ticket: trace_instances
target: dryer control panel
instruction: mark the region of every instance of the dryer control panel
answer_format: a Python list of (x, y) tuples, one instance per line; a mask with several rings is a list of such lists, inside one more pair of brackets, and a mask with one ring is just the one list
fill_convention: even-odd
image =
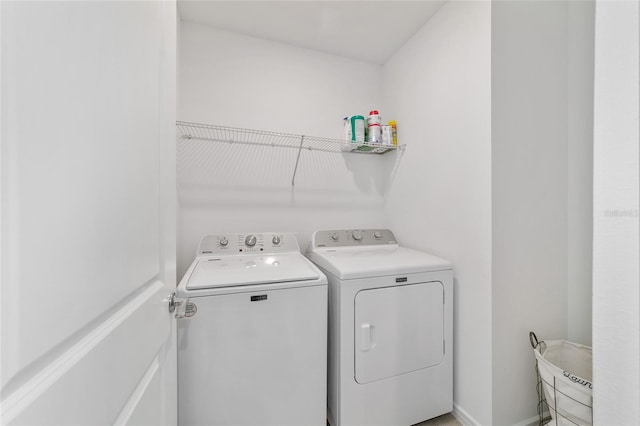
[(221, 234), (204, 236), (200, 243), (197, 254), (199, 256), (242, 254), (249, 254), (299, 252), (299, 247), (295, 233), (262, 232), (264, 233), (257, 233)]
[(313, 238), (313, 247), (342, 247), (370, 245), (384, 245), (397, 244), (394, 234), (389, 229), (354, 229), (350, 230), (337, 230), (315, 231)]

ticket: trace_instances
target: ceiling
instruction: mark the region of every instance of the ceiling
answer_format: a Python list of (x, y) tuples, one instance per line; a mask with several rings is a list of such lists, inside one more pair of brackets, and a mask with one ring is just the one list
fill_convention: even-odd
[(229, 31), (373, 63), (383, 64), (418, 31), (445, 2), (433, 0), (405, 1), (401, 0), (373, 1), (368, 0), (346, 1), (311, 1), (307, 0), (289, 1), (256, 1), (178, 0), (178, 10), (182, 20), (196, 22)]

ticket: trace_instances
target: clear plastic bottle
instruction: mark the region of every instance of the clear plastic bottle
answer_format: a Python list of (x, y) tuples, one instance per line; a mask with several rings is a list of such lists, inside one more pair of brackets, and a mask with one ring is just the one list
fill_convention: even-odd
[(382, 143), (381, 127), (381, 116), (377, 110), (371, 110), (367, 119), (368, 135), (367, 142), (379, 144)]

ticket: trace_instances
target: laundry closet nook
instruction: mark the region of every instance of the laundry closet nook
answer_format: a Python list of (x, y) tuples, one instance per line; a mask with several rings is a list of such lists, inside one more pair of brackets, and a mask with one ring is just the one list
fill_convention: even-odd
[[(388, 227), (404, 245), (449, 259), (455, 267), (454, 316), (454, 413), (479, 424), (516, 424), (536, 416), (535, 364), (526, 338), (531, 327), (546, 335), (569, 337), (591, 344), (590, 267), (591, 199), (583, 195), (590, 192), (591, 119), (590, 80), (592, 76), (594, 3), (399, 2), (330, 4), (321, 3), (212, 3), (186, 2), (178, 4), (178, 120), (339, 139), (343, 137), (342, 117), (379, 109), (383, 121), (397, 120), (399, 150), (379, 155), (301, 150), (298, 162), (296, 149), (226, 143), (209, 143), (178, 139), (178, 273), (185, 270), (202, 235), (219, 230), (274, 229), (294, 230), (304, 248), (315, 230)], [(385, 36), (390, 27), (407, 35), (390, 50)], [(399, 10), (412, 19), (399, 25)]]
[[(300, 265), (307, 265), (299, 252), (326, 251), (313, 236), (352, 235), (395, 244), (448, 261), (446, 292), (436, 286), (415, 287), (415, 292), (452, 295), (451, 303), (453, 352), (453, 415), (464, 425), (527, 425), (538, 423), (535, 361), (527, 334), (533, 329), (541, 339), (565, 339), (594, 347), (594, 424), (637, 424), (640, 420), (638, 252), (638, 35), (640, 8), (636, 2), (584, 1), (176, 1), (153, 2), (1, 2), (0, 145), (1, 424), (177, 424), (179, 328), (175, 315), (194, 313), (173, 294), (197, 255), (207, 260), (222, 246), (253, 247), (258, 232), (277, 250), (291, 249)], [(397, 123), (397, 145), (354, 147), (345, 141), (344, 117), (368, 115), (378, 110), (382, 125)], [(301, 267), (323, 286), (339, 288), (338, 279), (328, 282), (312, 267)], [(375, 368), (362, 373), (363, 381), (387, 377)], [(394, 291), (366, 294), (377, 302)], [(223, 267), (212, 258), (208, 271)]]

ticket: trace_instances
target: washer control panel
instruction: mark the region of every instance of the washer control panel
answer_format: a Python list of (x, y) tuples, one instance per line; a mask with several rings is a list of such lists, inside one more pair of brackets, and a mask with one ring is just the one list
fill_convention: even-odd
[(382, 245), (397, 244), (394, 234), (389, 229), (355, 229), (351, 230), (334, 230), (318, 231), (314, 232), (313, 247), (343, 247), (369, 245)]
[(300, 252), (295, 233), (289, 233), (263, 232), (264, 233), (219, 234), (209, 235), (204, 237), (201, 241), (198, 250), (198, 256), (205, 256), (225, 254), (262, 253)]

